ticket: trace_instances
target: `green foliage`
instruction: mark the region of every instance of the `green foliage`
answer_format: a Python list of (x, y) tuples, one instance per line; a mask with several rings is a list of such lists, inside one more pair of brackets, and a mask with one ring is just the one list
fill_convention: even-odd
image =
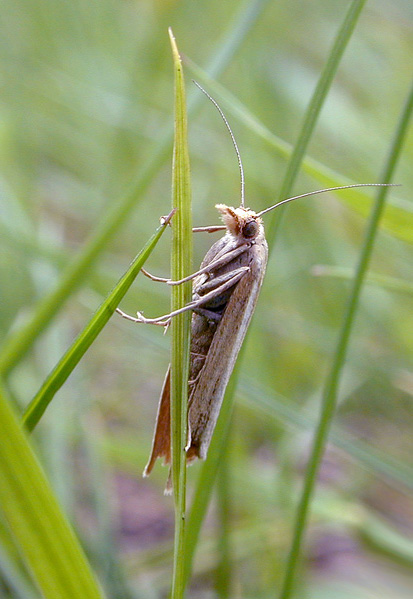
[(55, 496), (39, 464), (5, 398), (3, 393), (0, 397), (0, 414), (2, 425), (2, 441), (0, 445), (0, 505), (14, 538), (38, 585), (46, 599), (85, 598), (98, 599), (102, 596), (85, 557), (72, 530), (62, 513)]
[[(166, 227), (170, 221), (170, 217), (164, 219), (156, 232), (132, 262), (128, 270), (122, 277), (98, 309), (89, 322), (47, 378), (27, 408), (23, 417), (23, 424), (28, 430), (32, 430), (40, 419), (48, 405), (56, 393), (60, 389), (85, 353), (114, 313), (119, 303), (127, 292), (149, 256), (155, 247)], [(174, 216), (172, 211), (170, 216)]]
[[(411, 265), (412, 261), (412, 145), (405, 99), (411, 86), (412, 22), (407, 2), (368, 3), (357, 20), (363, 2), (202, 2), (69, 3), (58, 0), (5, 0), (1, 16), (0, 191), (0, 370), (5, 387), (0, 444), (0, 595), (6, 599), (59, 596), (45, 589), (56, 583), (69, 596), (96, 596), (95, 575), (110, 599), (158, 598), (168, 594), (175, 562), (175, 596), (182, 596), (185, 581), (191, 597), (275, 597), (281, 592), (303, 480), (314, 489), (316, 469), (321, 471), (309, 510), (305, 504), (305, 545), (299, 552), (300, 569), (289, 567), (298, 597), (410, 597), (412, 581), (411, 495), (413, 490)], [(150, 479), (140, 479), (150, 446), (158, 396), (169, 357), (170, 332), (164, 337), (160, 327), (137, 326), (111, 314), (118, 300), (108, 294), (170, 206), (173, 123), (173, 65), (166, 31), (172, 26), (188, 74), (201, 82), (223, 107), (236, 136), (246, 171), (247, 204), (258, 211), (276, 202), (280, 195), (301, 193), (320, 187), (387, 180), (402, 184), (375, 201), (373, 190), (350, 190), (294, 202), (277, 222), (277, 237), (256, 312), (238, 367), (241, 376), (232, 379), (206, 463), (193, 465), (186, 473), (188, 494), (185, 539), (180, 533), (173, 553), (174, 501), (161, 495), (168, 472), (157, 465)], [(198, 111), (206, 99), (189, 83), (187, 87), (194, 225), (216, 224), (215, 203), (239, 204), (236, 161), (227, 132), (213, 110)], [(139, 276), (121, 303), (126, 312), (157, 316), (169, 311), (169, 289)], [(326, 437), (323, 432), (315, 468), (306, 470), (327, 378), (335, 370), (340, 382), (329, 408), (334, 418), (325, 459), (320, 463)], [(34, 396), (52, 400), (29, 441), (9, 409), (23, 413)], [(167, 275), (171, 237), (167, 231), (148, 260), (149, 271)], [(194, 269), (217, 235), (199, 234), (194, 237)], [(185, 363), (185, 343), (178, 326), (173, 332), (176, 364)], [(180, 226), (172, 244), (189, 244)], [(351, 318), (344, 318), (348, 297), (354, 298)], [(179, 491), (177, 518), (186, 506)], [(270, 239), (276, 228), (265, 215)], [(321, 413), (326, 433), (332, 422)], [(176, 438), (182, 446), (182, 426)]]

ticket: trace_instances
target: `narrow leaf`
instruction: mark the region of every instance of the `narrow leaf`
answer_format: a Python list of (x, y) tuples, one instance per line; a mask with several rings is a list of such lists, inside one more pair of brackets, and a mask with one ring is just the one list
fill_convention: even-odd
[[(186, 490), (186, 461), (185, 448), (187, 440), (187, 409), (191, 313), (187, 311), (174, 317), (172, 321), (171, 395), (172, 479), (175, 503), (175, 527), (174, 560), (172, 587), (172, 599), (178, 599), (184, 596), (185, 587), (183, 561), (185, 524)], [(184, 80), (181, 61), (174, 37), (169, 29), (174, 64), (175, 82), (175, 134), (173, 160), (173, 179), (172, 200), (177, 212), (173, 225), (172, 270), (172, 279), (179, 280), (190, 274), (192, 266), (192, 230), (191, 207), (190, 171), (187, 134), (187, 121)], [(188, 282), (172, 287), (172, 310), (180, 309), (190, 302), (192, 285)]]
[(0, 420), (2, 424), (0, 435), (0, 507), (8, 523), (22, 554), (30, 569), (45, 599), (102, 599), (102, 595), (81, 548), (70, 526), (62, 512), (42, 469), (4, 395), (0, 388)]
[(172, 212), (158, 228), (154, 234), (132, 262), (128, 270), (122, 277), (83, 330), (46, 379), (42, 386), (30, 403), (24, 414), (23, 421), (28, 430), (32, 430), (38, 422), (56, 393), (61, 387), (87, 350), (109, 320), (121, 300), (128, 290), (147, 259), (155, 247), (171, 217)]

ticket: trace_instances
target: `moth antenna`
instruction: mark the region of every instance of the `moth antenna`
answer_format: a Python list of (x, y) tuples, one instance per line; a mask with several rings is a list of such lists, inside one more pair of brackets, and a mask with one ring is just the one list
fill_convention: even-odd
[(216, 101), (197, 81), (193, 80), (193, 83), (206, 95), (208, 99), (212, 102), (219, 112), (229, 132), (236, 152), (240, 174), (241, 184), (241, 207), (244, 207), (245, 203), (245, 184), (244, 171), (242, 162), (240, 152), (233, 133), (227, 119), (224, 114), (222, 110)]
[(264, 209), (256, 215), (260, 216), (282, 205), (298, 199), (322, 193), (346, 189), (366, 187), (381, 187), (400, 186), (400, 184), (384, 183), (365, 183), (361, 184), (355, 184), (326, 188), (309, 192), (285, 199), (268, 208)]

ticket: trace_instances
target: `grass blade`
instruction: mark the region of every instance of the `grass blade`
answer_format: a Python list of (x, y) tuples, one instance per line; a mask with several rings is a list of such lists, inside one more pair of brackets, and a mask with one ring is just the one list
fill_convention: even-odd
[[(348, 347), (350, 337), (362, 288), (367, 271), (376, 235), (384, 208), (388, 188), (379, 188), (373, 211), (369, 220), (357, 267), (354, 276), (340, 333), (334, 354), (330, 373), (326, 381), (322, 399), (322, 405), (319, 423), (314, 437), (312, 450), (307, 468), (303, 489), (296, 516), (293, 539), (280, 598), (288, 599), (292, 593), (305, 529), (307, 524), (309, 508), (319, 469), (336, 406), (338, 389)], [(389, 154), (382, 178), (382, 183), (390, 183), (392, 179), (408, 128), (409, 122), (413, 108), (413, 84), (403, 110)]]
[(119, 303), (130, 287), (137, 275), (159, 240), (173, 214), (172, 212), (163, 222), (131, 264), (128, 270), (122, 277), (92, 318), (46, 379), (40, 389), (31, 401), (24, 414), (23, 421), (28, 430), (32, 430), (38, 422), (56, 393), (61, 387), (87, 350), (99, 334), (114, 312)]
[[(175, 505), (175, 525), (174, 558), (172, 586), (172, 599), (179, 599), (185, 595), (184, 567), (186, 490), (186, 461), (185, 448), (187, 440), (187, 413), (190, 337), (191, 312), (187, 311), (174, 317), (172, 321), (171, 395), (171, 433), (172, 455), (172, 477)], [(175, 80), (175, 137), (173, 159), (173, 205), (178, 210), (173, 224), (172, 279), (179, 280), (190, 274), (192, 266), (192, 233), (190, 171), (187, 135), (187, 121), (184, 80), (181, 61), (174, 37), (169, 29), (174, 64)], [(190, 302), (192, 286), (190, 282), (172, 287), (172, 311), (179, 309)]]
[(81, 548), (70, 526), (63, 514), (42, 469), (0, 388), (0, 419), (2, 423), (0, 445), (0, 507), (6, 518), (23, 556), (29, 566), (38, 585), (46, 599), (102, 599), (102, 595), (96, 582)]

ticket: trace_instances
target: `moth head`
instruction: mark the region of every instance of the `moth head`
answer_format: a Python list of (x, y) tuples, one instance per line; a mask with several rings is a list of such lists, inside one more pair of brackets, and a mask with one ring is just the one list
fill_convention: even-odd
[(241, 207), (237, 208), (230, 207), (223, 204), (217, 204), (216, 206), (217, 210), (221, 213), (221, 217), (228, 231), (233, 237), (249, 241), (255, 240), (263, 231), (262, 219), (253, 211), (249, 209)]

